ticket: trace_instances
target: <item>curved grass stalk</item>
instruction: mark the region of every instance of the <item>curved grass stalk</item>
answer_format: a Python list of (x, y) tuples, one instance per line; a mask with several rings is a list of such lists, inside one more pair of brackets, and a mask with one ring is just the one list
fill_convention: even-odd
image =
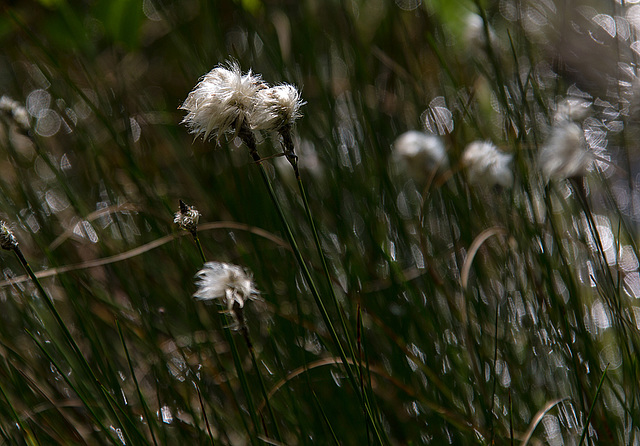
[[(188, 234), (186, 231), (165, 236), (143, 245), (120, 254), (99, 259), (49, 269), (40, 271), (34, 273), (34, 278), (39, 279), (55, 276), (61, 274), (72, 271), (93, 268), (118, 262), (138, 256)], [(280, 246), (290, 250), (291, 249), (288, 243), (278, 237), (263, 229), (239, 223), (222, 221), (209, 223), (199, 226), (199, 230), (228, 229), (234, 229), (246, 231), (271, 241)], [(32, 277), (29, 275), (25, 275), (1, 281), (0, 282), (0, 288), (28, 281)], [(201, 256), (205, 256), (204, 255), (200, 246)]]
[(471, 266), (476, 254), (484, 242), (494, 235), (505, 234), (506, 230), (500, 227), (493, 227), (487, 229), (482, 232), (475, 238), (470, 247), (464, 262), (461, 274), (461, 284), (463, 289), (467, 290), (468, 280)]
[(544, 416), (554, 407), (558, 404), (564, 401), (569, 399), (569, 397), (565, 397), (550, 401), (542, 408), (538, 411), (532, 420), (528, 429), (525, 434), (524, 438), (520, 446), (527, 446), (536, 428)]
[[(290, 372), (287, 376), (276, 383), (268, 392), (269, 399), (274, 395), (289, 382), (309, 371), (318, 368), (326, 366), (342, 364), (342, 359), (335, 357), (331, 357), (321, 359), (311, 362), (304, 366), (299, 367)], [(445, 407), (433, 402), (420, 399), (420, 402), (436, 413), (445, 420), (460, 429), (472, 431), (476, 431), (482, 433), (482, 429), (470, 422), (461, 418), (453, 412)], [(387, 373), (384, 368), (374, 365), (369, 365), (369, 371), (380, 377), (385, 379), (390, 382), (408, 396), (415, 399), (420, 398), (413, 389)], [(258, 411), (263, 411), (265, 407), (264, 400), (258, 407)], [(351, 365), (357, 365), (356, 361), (349, 359)]]

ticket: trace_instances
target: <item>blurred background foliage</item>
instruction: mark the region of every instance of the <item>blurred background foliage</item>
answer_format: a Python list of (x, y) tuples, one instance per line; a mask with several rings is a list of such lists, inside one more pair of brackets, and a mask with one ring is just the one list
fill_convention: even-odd
[[(640, 283), (637, 241), (640, 204), (637, 190), (636, 91), (638, 6), (623, 0), (530, 1), (312, 0), (109, 0), (87, 1), (44, 0), (4, 2), (0, 19), (0, 93), (25, 104), (33, 126), (26, 134), (5, 118), (0, 128), (0, 216), (11, 224), (32, 267), (48, 276), (41, 279), (91, 367), (91, 374), (73, 353), (17, 259), (3, 251), (0, 326), (0, 438), (6, 444), (267, 444), (277, 431), (265, 412), (256, 374), (240, 335), (234, 331), (235, 346), (225, 337), (217, 306), (192, 301), (193, 277), (203, 264), (192, 239), (172, 224), (179, 198), (201, 210), (200, 236), (207, 259), (241, 264), (252, 271), (263, 301), (247, 305), (247, 320), (283, 444), (365, 444), (377, 442), (357, 394), (371, 393), (375, 415), (389, 444), (578, 444), (584, 432), (586, 444), (640, 444), (638, 336)], [(272, 84), (288, 82), (299, 86), (306, 104), (296, 130), (302, 174), (349, 332), (341, 337), (355, 339), (362, 365), (361, 390), (350, 387), (325, 325), (298, 270), (257, 169), (237, 139), (203, 142), (186, 133), (178, 108), (203, 73), (231, 58)], [(555, 110), (566, 96), (589, 102), (592, 115), (580, 122), (597, 162), (584, 179), (546, 183), (537, 168), (537, 154), (549, 136)], [(324, 296), (329, 294), (295, 182), (284, 158), (273, 158), (265, 167)], [(439, 134), (448, 151), (451, 169), (414, 178), (393, 160), (392, 144), (401, 133), (413, 129)], [(475, 187), (460, 167), (461, 154), (468, 142), (487, 139), (514, 156), (514, 187)], [(232, 357), (237, 350), (260, 416), (256, 427)], [(279, 153), (279, 141), (264, 134), (258, 147), (263, 157)]]

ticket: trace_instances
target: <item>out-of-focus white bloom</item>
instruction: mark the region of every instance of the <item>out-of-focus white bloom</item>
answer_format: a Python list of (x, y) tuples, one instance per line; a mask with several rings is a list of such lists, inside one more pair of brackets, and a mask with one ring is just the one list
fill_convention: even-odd
[(22, 130), (27, 131), (30, 127), (30, 122), (29, 115), (27, 109), (23, 105), (7, 96), (2, 96), (0, 99), (0, 111), (6, 114), (11, 116), (14, 121)]
[(466, 147), (462, 156), (462, 163), (466, 169), (469, 182), (473, 184), (490, 186), (499, 185), (506, 187), (512, 186), (514, 181), (513, 174), (511, 169), (512, 155), (500, 151), (492, 142), (486, 141), (476, 141), (471, 143)]
[(592, 102), (579, 97), (567, 97), (559, 102), (554, 116), (554, 120), (557, 124), (563, 121), (582, 121), (590, 114)]
[(6, 222), (0, 220), (0, 247), (5, 250), (12, 250), (18, 248), (18, 242), (10, 227)]
[(412, 130), (402, 134), (397, 138), (393, 144), (393, 157), (396, 164), (403, 169), (407, 171), (412, 178), (417, 179), (422, 179), (427, 178), (432, 174), (434, 169), (443, 168), (447, 168), (449, 164), (445, 148), (441, 140), (438, 136), (418, 131)]
[(255, 299), (259, 293), (255, 286), (251, 277), (244, 269), (236, 265), (218, 262), (207, 262), (202, 269), (196, 275), (197, 280), (196, 283), (198, 289), (193, 298), (200, 300), (204, 300), (221, 299), (224, 306), (231, 312), (235, 313), (234, 308), (243, 308), (246, 300)]
[(279, 131), (284, 127), (293, 124), (295, 120), (301, 117), (300, 108), (305, 102), (301, 100), (300, 92), (292, 85), (286, 84), (258, 90), (256, 94), (255, 108), (251, 114), (250, 119), (251, 128), (256, 130)]
[(573, 122), (566, 121), (555, 125), (552, 129), (549, 139), (538, 155), (538, 163), (547, 181), (552, 178), (562, 179), (585, 175), (593, 159), (591, 152), (588, 152), (583, 130), (580, 125)]
[[(480, 15), (473, 13), (469, 13), (465, 18), (463, 39), (467, 48), (471, 49), (475, 53), (471, 56), (477, 56), (477, 51), (486, 52), (486, 36), (483, 19)], [(502, 49), (502, 45), (493, 28), (489, 25), (489, 41), (493, 49), (501, 51)]]
[(178, 225), (182, 229), (190, 232), (193, 234), (195, 234), (197, 230), (197, 225), (200, 215), (199, 211), (193, 206), (189, 206), (181, 200), (179, 200), (180, 206), (179, 210), (175, 214), (174, 219), (174, 223)]
[(242, 73), (237, 63), (231, 62), (225, 66), (221, 65), (215, 68), (205, 75), (190, 93), (184, 103), (178, 108), (189, 111), (182, 121), (189, 129), (190, 133), (196, 133), (196, 138), (202, 135), (204, 140), (211, 136), (219, 136), (230, 130), (239, 130), (246, 121), (248, 125), (249, 116), (255, 106), (256, 94), (260, 89), (266, 88), (259, 75), (255, 75), (249, 70), (246, 74)]

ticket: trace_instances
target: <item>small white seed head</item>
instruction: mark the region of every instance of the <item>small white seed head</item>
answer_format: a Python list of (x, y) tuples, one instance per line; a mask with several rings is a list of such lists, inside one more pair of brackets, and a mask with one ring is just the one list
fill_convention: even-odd
[(292, 85), (284, 84), (269, 88), (261, 89), (256, 92), (256, 98), (255, 107), (250, 117), (250, 126), (255, 130), (278, 131), (284, 127), (292, 125), (297, 119), (301, 117), (300, 107), (306, 103), (301, 99), (300, 92)]
[(462, 156), (462, 163), (467, 172), (467, 177), (470, 183), (476, 185), (482, 185), (490, 187), (497, 185), (505, 187), (512, 187), (514, 179), (511, 165), (513, 156), (501, 151), (491, 142), (487, 141), (476, 141), (471, 143), (466, 147)]

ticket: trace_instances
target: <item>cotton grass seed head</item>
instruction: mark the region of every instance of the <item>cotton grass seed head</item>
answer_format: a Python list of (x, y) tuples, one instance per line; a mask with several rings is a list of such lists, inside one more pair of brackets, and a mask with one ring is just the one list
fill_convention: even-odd
[(18, 246), (18, 241), (10, 227), (6, 222), (0, 220), (0, 247), (5, 250), (15, 250)]
[(488, 141), (476, 141), (471, 143), (466, 147), (462, 157), (462, 164), (466, 168), (468, 180), (471, 184), (489, 186), (500, 185), (506, 187), (512, 186), (514, 181), (513, 174), (511, 169), (512, 155), (502, 152), (492, 143)]
[(180, 208), (175, 214), (174, 219), (174, 223), (178, 225), (182, 229), (190, 232), (193, 234), (195, 234), (197, 230), (197, 225), (200, 215), (199, 211), (194, 207), (188, 205), (181, 200), (179, 200)]
[(196, 275), (197, 280), (196, 283), (198, 289), (193, 298), (200, 300), (211, 300), (220, 299), (220, 301), (229, 311), (233, 311), (235, 306), (239, 308), (243, 308), (246, 301), (256, 299), (259, 293), (254, 284), (251, 275), (239, 266), (231, 264), (219, 262), (207, 262), (202, 269)]
[(244, 123), (248, 123), (248, 117), (253, 111), (255, 104), (257, 92), (266, 87), (259, 75), (254, 75), (250, 70), (244, 75), (236, 62), (228, 62), (227, 64), (218, 66), (205, 75), (191, 92), (180, 108), (188, 112), (182, 121), (196, 137), (202, 136), (205, 140), (211, 136), (219, 137), (227, 131), (238, 131)]
[(443, 168), (447, 168), (449, 164), (445, 148), (441, 140), (438, 136), (418, 131), (412, 130), (400, 135), (393, 143), (393, 158), (395, 163), (400, 169), (404, 170), (413, 178), (417, 180), (429, 177), (434, 169)]
[(293, 125), (296, 119), (301, 118), (300, 107), (306, 103), (301, 99), (300, 93), (294, 85), (284, 84), (269, 88), (261, 89), (256, 92), (256, 96), (255, 107), (250, 117), (251, 128), (255, 130), (278, 131), (287, 126)]
[(592, 102), (591, 102), (584, 98), (576, 97), (567, 97), (558, 102), (554, 115), (554, 121), (560, 124), (567, 121), (583, 121), (591, 112)]
[(547, 181), (552, 178), (559, 179), (563, 179), (581, 176), (585, 175), (593, 159), (592, 153), (588, 151), (583, 129), (579, 124), (568, 121), (557, 123), (553, 128), (547, 142), (540, 151), (538, 159), (538, 163)]

